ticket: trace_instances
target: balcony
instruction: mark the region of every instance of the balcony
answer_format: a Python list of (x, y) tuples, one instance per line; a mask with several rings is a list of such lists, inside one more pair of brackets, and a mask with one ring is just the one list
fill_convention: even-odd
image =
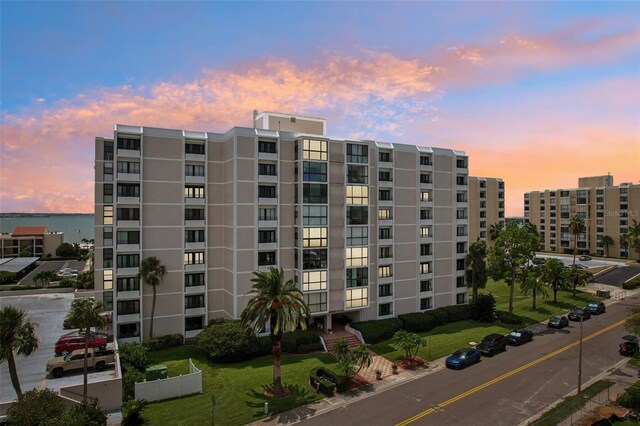
[(140, 204), (140, 198), (138, 197), (134, 197), (118, 196), (117, 199), (117, 203), (124, 204)]
[(120, 181), (140, 181), (140, 174), (128, 173), (118, 173), (116, 178)]
[(118, 243), (117, 246), (117, 250), (121, 252), (127, 252), (132, 251), (130, 252), (135, 252), (140, 250), (140, 245), (138, 244), (124, 244)]
[(206, 161), (206, 155), (204, 154), (200, 154), (186, 153), (185, 156), (185, 160), (188, 161)]
[(195, 308), (186, 308), (185, 311), (185, 316), (194, 316), (205, 315), (206, 311), (206, 307), (199, 307)]
[(258, 198), (258, 202), (261, 206), (262, 205), (274, 206), (278, 204), (278, 198), (276, 197), (272, 197), (274, 198)]
[(127, 228), (136, 228), (140, 226), (140, 221), (138, 220), (119, 220), (117, 221), (117, 225), (118, 227)]
[(138, 313), (131, 313), (133, 314), (129, 314), (117, 315), (117, 322), (120, 323), (125, 323), (139, 321), (140, 319), (140, 314)]
[(205, 203), (205, 198), (199, 198), (185, 197), (185, 203), (186, 205), (197, 206), (203, 206), (207, 203)]
[(188, 227), (204, 227), (205, 225), (205, 220), (185, 220), (185, 226)]
[(206, 247), (206, 243), (204, 242), (185, 242), (185, 249), (205, 249)]
[(191, 330), (185, 331), (185, 338), (187, 338), (187, 339), (196, 337), (202, 330), (203, 329), (199, 329), (197, 330)]
[(203, 285), (199, 286), (191, 286), (185, 287), (185, 294), (201, 294), (205, 292), (205, 286)]
[(393, 283), (393, 276), (389, 276), (387, 277), (379, 277), (378, 280), (378, 284), (384, 284)]
[(132, 291), (118, 291), (117, 294), (117, 299), (119, 300), (132, 299), (136, 299), (140, 297), (140, 290), (134, 290)]
[(261, 250), (276, 250), (278, 247), (278, 243), (276, 242), (270, 242), (266, 243), (258, 243), (258, 249)]
[(184, 271), (188, 271), (191, 272), (195, 271), (202, 272), (206, 270), (206, 266), (203, 262), (202, 264), (185, 264), (184, 267)]
[(272, 175), (267, 175), (261, 174), (259, 175), (258, 176), (258, 181), (261, 183), (277, 183), (278, 181), (278, 176)]
[(392, 188), (393, 186), (393, 181), (385, 181), (379, 180), (378, 183), (378, 187), (381, 188)]
[(185, 183), (189, 183), (190, 184), (194, 183), (198, 184), (202, 184), (206, 183), (206, 180), (205, 176), (185, 176)]
[(258, 159), (270, 160), (277, 161), (278, 159), (278, 154), (276, 153), (259, 152), (258, 155)]
[(117, 156), (119, 157), (123, 157), (140, 158), (141, 154), (140, 150), (139, 150), (118, 149), (117, 150)]
[(259, 220), (258, 223), (258, 227), (265, 228), (275, 228), (279, 225), (278, 224), (277, 220)]
[(127, 276), (133, 276), (137, 275), (139, 271), (139, 267), (123, 267), (121, 268), (117, 268), (117, 273), (118, 275)]

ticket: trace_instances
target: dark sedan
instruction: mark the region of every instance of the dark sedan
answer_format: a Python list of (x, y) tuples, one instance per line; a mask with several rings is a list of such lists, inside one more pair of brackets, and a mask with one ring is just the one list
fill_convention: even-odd
[(446, 367), (456, 369), (460, 369), (464, 368), (469, 365), (479, 362), (481, 358), (481, 354), (480, 351), (474, 348), (467, 348), (463, 349), (460, 349), (455, 352), (446, 359)]
[(517, 330), (512, 330), (506, 337), (507, 344), (515, 346), (518, 346), (524, 343), (529, 342), (533, 340), (533, 332), (527, 329), (519, 329)]
[(548, 325), (549, 328), (556, 328), (560, 329), (561, 328), (566, 327), (570, 324), (566, 316), (554, 316), (549, 320)]
[(572, 321), (578, 321), (583, 320), (590, 319), (591, 314), (590, 313), (586, 308), (574, 308), (568, 315), (568, 319)]

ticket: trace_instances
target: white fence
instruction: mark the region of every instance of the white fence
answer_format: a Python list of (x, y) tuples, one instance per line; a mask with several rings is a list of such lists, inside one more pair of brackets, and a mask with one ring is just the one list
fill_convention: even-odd
[(156, 401), (188, 395), (202, 392), (202, 373), (193, 363), (189, 358), (189, 365), (190, 373), (176, 377), (143, 382), (135, 384), (135, 395), (136, 399), (144, 399), (148, 401)]

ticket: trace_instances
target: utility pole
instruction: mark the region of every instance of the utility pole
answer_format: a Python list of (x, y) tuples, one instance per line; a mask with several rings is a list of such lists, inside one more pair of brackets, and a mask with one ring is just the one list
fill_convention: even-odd
[(581, 392), (582, 378), (582, 370), (583, 336), (583, 319), (584, 313), (583, 311), (583, 315), (580, 316), (580, 332), (579, 349), (578, 372), (578, 392), (577, 390), (578, 396)]

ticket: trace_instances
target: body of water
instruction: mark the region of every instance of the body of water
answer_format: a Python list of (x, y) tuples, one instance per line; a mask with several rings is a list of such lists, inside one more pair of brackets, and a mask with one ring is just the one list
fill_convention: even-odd
[(50, 232), (64, 232), (64, 242), (73, 243), (79, 243), (84, 239), (94, 239), (94, 214), (38, 214), (4, 213), (0, 215), (0, 233), (11, 233), (18, 226), (46, 226)]

